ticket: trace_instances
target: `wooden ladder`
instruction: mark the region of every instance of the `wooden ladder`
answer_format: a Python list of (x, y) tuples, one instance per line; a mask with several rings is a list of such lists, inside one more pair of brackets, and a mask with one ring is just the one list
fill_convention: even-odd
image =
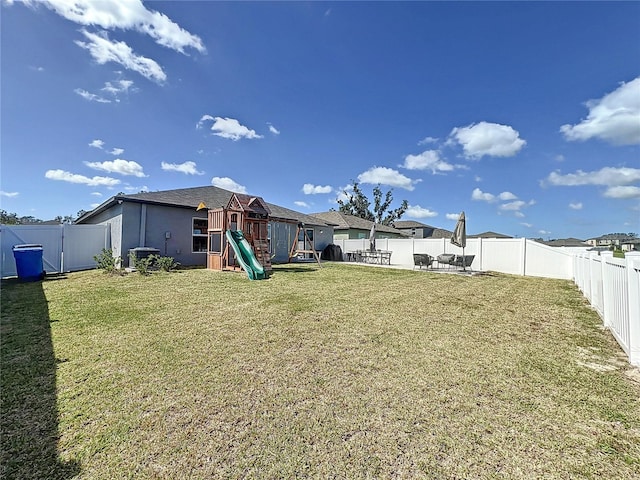
[(272, 271), (271, 256), (268, 249), (268, 244), (267, 240), (256, 239), (251, 242), (257, 259), (266, 271)]

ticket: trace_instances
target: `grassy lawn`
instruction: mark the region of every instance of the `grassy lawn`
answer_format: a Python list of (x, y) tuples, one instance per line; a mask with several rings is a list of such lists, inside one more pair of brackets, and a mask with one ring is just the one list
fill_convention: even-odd
[(636, 478), (640, 476), (640, 385), (630, 378), (620, 349), (571, 282), (496, 274), (468, 277), (338, 264), (276, 266), (269, 281), (249, 281), (245, 275), (198, 269), (151, 275), (106, 276), (100, 271), (81, 272), (35, 284), (2, 283), (2, 413), (2, 477), (20, 479), (357, 478), (507, 479)]

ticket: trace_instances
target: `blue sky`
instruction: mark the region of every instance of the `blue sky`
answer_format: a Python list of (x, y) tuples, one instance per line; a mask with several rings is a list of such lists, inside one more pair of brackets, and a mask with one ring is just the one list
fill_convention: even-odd
[(469, 234), (490, 230), (515, 236), (584, 239), (610, 232), (640, 232), (640, 2), (353, 2), (115, 2), (74, 1), (8, 2), (1, 6), (1, 208), (5, 210), (44, 219), (90, 210), (118, 192), (132, 193), (211, 185), (262, 196), (265, 200), (309, 214), (337, 208), (336, 199), (355, 179), (369, 195), (376, 184), (393, 191), (395, 208), (405, 198), (411, 206), (403, 218), (452, 230), (458, 213), (465, 210)]

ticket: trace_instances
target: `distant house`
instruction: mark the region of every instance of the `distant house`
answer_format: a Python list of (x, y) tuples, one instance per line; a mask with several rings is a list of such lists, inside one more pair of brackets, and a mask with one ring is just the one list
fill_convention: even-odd
[(627, 251), (636, 250), (640, 249), (640, 238), (619, 233), (612, 234), (608, 234), (589, 239), (585, 242), (595, 247), (602, 247), (615, 248)]
[(504, 234), (498, 233), (491, 231), (487, 231), (479, 234), (469, 235), (468, 234), (468, 238), (490, 238), (507, 239), (514, 238), (512, 237)]
[(536, 239), (537, 242), (550, 246), (555, 247), (585, 247), (587, 248), (592, 246), (590, 244), (582, 240), (575, 238), (567, 238), (563, 239), (557, 239), (546, 241), (542, 239)]
[[(326, 212), (314, 213), (310, 215), (321, 221), (330, 224), (333, 228), (333, 238), (336, 240), (351, 239), (368, 239), (374, 222), (358, 217), (350, 215), (337, 211), (330, 211)], [(388, 238), (405, 238), (402, 232), (395, 228), (388, 226), (377, 224), (375, 232), (375, 238), (379, 239)]]
[[(208, 245), (208, 209), (226, 207), (234, 193), (214, 186), (198, 187), (127, 195), (123, 194), (115, 195), (93, 210), (82, 215), (75, 223), (82, 224), (109, 224), (113, 254), (127, 260), (129, 250), (139, 247), (158, 248), (160, 255), (173, 257), (179, 263), (186, 266), (206, 266)], [(301, 242), (307, 241), (297, 227), (302, 224), (316, 250), (321, 250), (333, 241), (333, 228), (318, 218), (265, 202), (269, 210), (268, 243), (273, 262), (285, 262), (289, 260), (289, 251), (297, 232)], [(196, 211), (201, 202), (207, 207)]]
[(403, 221), (399, 220), (394, 223), (395, 228), (411, 238), (434, 238), (438, 239), (443, 238), (450, 238), (454, 232), (448, 230), (435, 227), (415, 221)]

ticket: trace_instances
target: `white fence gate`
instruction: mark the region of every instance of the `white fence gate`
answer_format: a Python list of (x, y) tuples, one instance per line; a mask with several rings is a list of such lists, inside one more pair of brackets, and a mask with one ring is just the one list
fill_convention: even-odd
[(15, 260), (12, 249), (13, 245), (28, 244), (37, 244), (43, 246), (43, 268), (48, 273), (61, 273), (95, 268), (96, 263), (93, 257), (101, 252), (103, 248), (109, 248), (110, 244), (109, 230), (107, 225), (0, 225), (0, 273), (2, 278), (17, 276)]

